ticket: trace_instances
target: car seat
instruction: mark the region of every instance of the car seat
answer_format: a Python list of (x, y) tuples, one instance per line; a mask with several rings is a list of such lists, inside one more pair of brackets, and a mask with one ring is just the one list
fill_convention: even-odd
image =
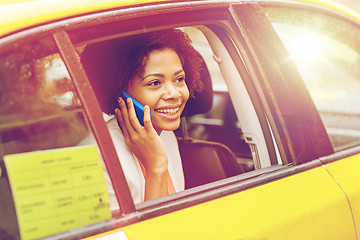
[(187, 123), (186, 118), (194, 115), (208, 112), (212, 106), (214, 93), (212, 87), (211, 78), (205, 63), (203, 60), (201, 75), (201, 80), (204, 85), (203, 91), (195, 93), (195, 97), (189, 99), (183, 112), (181, 122), (181, 136), (178, 135), (179, 148), (183, 166), (185, 181), (185, 189), (187, 189), (236, 175), (244, 172), (245, 171), (242, 166), (237, 163), (236, 157), (232, 151), (228, 147), (221, 143), (194, 139), (188, 136)]

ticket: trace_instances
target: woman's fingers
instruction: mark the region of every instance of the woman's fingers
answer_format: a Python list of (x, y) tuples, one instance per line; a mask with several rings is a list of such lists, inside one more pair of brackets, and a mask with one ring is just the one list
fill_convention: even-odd
[(129, 118), (130, 123), (135, 130), (135, 131), (139, 131), (142, 127), (136, 115), (135, 108), (133, 102), (131, 98), (127, 98), (126, 100), (127, 102)]
[(129, 133), (124, 123), (123, 118), (121, 112), (122, 111), (117, 108), (115, 110), (115, 114), (119, 125), (123, 133), (125, 138), (128, 138), (129, 137)]
[(122, 121), (124, 126), (123, 126), (129, 134), (130, 135), (132, 135), (135, 131), (130, 122), (129, 117), (129, 112), (124, 100), (120, 97), (118, 99), (119, 106), (120, 108)]
[(147, 132), (148, 131), (149, 131), (153, 129), (152, 122), (151, 123), (150, 107), (147, 105), (145, 105), (144, 108), (144, 117), (143, 122), (144, 120), (144, 126)]

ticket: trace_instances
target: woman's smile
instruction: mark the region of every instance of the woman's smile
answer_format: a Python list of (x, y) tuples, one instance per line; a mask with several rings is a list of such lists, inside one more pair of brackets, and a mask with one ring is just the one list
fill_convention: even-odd
[(178, 112), (180, 108), (178, 106), (177, 108), (173, 108), (159, 109), (155, 109), (156, 112), (163, 114), (169, 115), (173, 115)]
[(165, 119), (170, 121), (175, 120), (176, 120), (181, 117), (180, 116), (182, 111), (180, 111), (180, 106), (176, 107), (167, 107), (156, 109), (155, 108), (155, 112)]
[(169, 105), (156, 108), (155, 109), (156, 112), (169, 115), (172, 115), (176, 113), (180, 110), (180, 106), (182, 105), (180, 102), (179, 104), (173, 105)]

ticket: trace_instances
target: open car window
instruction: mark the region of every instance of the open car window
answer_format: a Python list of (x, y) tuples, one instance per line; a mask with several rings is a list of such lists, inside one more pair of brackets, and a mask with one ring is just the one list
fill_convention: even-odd
[[(181, 127), (175, 133), (177, 137), (185, 180), (185, 190), (195, 187), (232, 177), (258, 169), (265, 168), (273, 165), (269, 158), (268, 148), (256, 113), (246, 89), (231, 57), (226, 46), (211, 29), (203, 25), (188, 26), (178, 28), (188, 34), (194, 47), (200, 54), (204, 62), (201, 75), (204, 86), (204, 90), (193, 99), (189, 100), (184, 111)], [(78, 55), (82, 55), (84, 49), (94, 43), (102, 43), (102, 38), (91, 41), (89, 44), (77, 46)], [(127, 155), (123, 154), (118, 154), (121, 163)], [(110, 120), (115, 116), (106, 116), (106, 121)], [(123, 32), (121, 35), (127, 36), (132, 33)], [(114, 36), (103, 39), (114, 39), (119, 37)], [(155, 31), (150, 28), (143, 31)], [(233, 42), (226, 43), (234, 47)], [(186, 111), (188, 107), (195, 110)], [(227, 89), (231, 85), (231, 92)], [(117, 143), (113, 141), (115, 148)], [(134, 203), (140, 203), (137, 199)], [(152, 203), (146, 203), (146, 207)], [(270, 135), (267, 138), (272, 140)], [(98, 98), (102, 93), (98, 93)]]
[(183, 30), (192, 38), (193, 47), (202, 55), (205, 62), (211, 78), (211, 83), (213, 91), (212, 106), (207, 112), (194, 115), (188, 118), (187, 119), (189, 137), (201, 140), (216, 142), (223, 144), (229, 148), (235, 155), (238, 163), (243, 170), (243, 173), (255, 169), (252, 153), (250, 147), (250, 143), (246, 141), (232, 101), (230, 97), (227, 84), (225, 81), (219, 66), (222, 60), (221, 58), (215, 55), (205, 35), (199, 29), (192, 27), (188, 27)]
[[(261, 139), (262, 136), (254, 136), (260, 133), (258, 132), (251, 134), (252, 129), (246, 129), (248, 139), (244, 135), (227, 88), (227, 84), (223, 77), (219, 67), (220, 61), (214, 53), (209, 43), (201, 29), (212, 32), (204, 26), (188, 26), (178, 28), (188, 34), (194, 47), (200, 54), (204, 62), (202, 70), (202, 80), (204, 85), (204, 90), (188, 102), (187, 107), (197, 110), (189, 110), (185, 109), (181, 127), (175, 131), (177, 137), (185, 178), (185, 189), (187, 189), (255, 170), (255, 166), (253, 156), (257, 160), (257, 164), (256, 168), (261, 168), (260, 162), (260, 155), (256, 152), (261, 150), (261, 146), (256, 144), (255, 138)], [(82, 55), (87, 46), (79, 46), (77, 49), (79, 55)], [(122, 158), (127, 158), (127, 154), (118, 154), (120, 162), (124, 163)], [(114, 115), (105, 115), (105, 121), (112, 121)], [(235, 69), (234, 73), (238, 75), (237, 81), (242, 81)], [(203, 155), (206, 151), (214, 154)], [(212, 33), (212, 38), (216, 38), (216, 34)], [(118, 143), (113, 142), (116, 149)], [(267, 162), (263, 167), (271, 165)], [(245, 95), (247, 95), (246, 90), (242, 89)], [(255, 116), (247, 113), (242, 115)], [(262, 159), (264, 163), (268, 159)], [(113, 123), (108, 122), (111, 127)], [(98, 93), (98, 97), (103, 93)], [(123, 165), (123, 169), (128, 167)], [(111, 188), (111, 182), (108, 186)], [(250, 134), (253, 138), (249, 138)], [(123, 151), (119, 147), (119, 151)], [(138, 200), (133, 200), (137, 203)], [(262, 149), (263, 152), (267, 150)]]

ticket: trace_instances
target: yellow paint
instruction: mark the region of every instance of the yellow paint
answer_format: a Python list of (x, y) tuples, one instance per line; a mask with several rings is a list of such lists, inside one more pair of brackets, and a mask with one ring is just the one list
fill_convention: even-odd
[(36, 239), (72, 229), (77, 227), (91, 224), (111, 218), (111, 214), (108, 195), (99, 154), (95, 145), (88, 147), (80, 147), (50, 150), (16, 154), (3, 156), (5, 163), (15, 205), (18, 221), (21, 239)]
[(348, 196), (351, 204), (357, 226), (357, 231), (360, 232), (360, 154), (354, 156), (334, 162), (326, 165), (327, 168), (333, 176), (339, 183), (343, 189), (344, 189)]
[(315, 169), (288, 177), (219, 199), (185, 209), (135, 224), (122, 228), (129, 240), (152, 239), (160, 240), (164, 239), (181, 240), (185, 239), (228, 240), (269, 240), (274, 239), (278, 240), (331, 239), (356, 239), (352, 217), (344, 194), (323, 166)]
[[(97, 12), (119, 7), (124, 6), (128, 6), (137, 4), (154, 2), (158, 0), (105, 0), (107, 1), (99, 0), (2, 0), (0, 3), (0, 36), (2, 36), (25, 29), (29, 27), (74, 16), (92, 12)], [(331, 0), (296, 0), (321, 5), (342, 13), (358, 20), (360, 20), (359, 14), (349, 9), (345, 8), (341, 5)]]
[(11, 0), (7, 0), (0, 4), (0, 36), (32, 26), (61, 19), (86, 13), (102, 11), (108, 9), (124, 6), (145, 3), (155, 1), (153, 0), (105, 0), (107, 1), (99, 0), (24, 0), (22, 1), (18, 0), (13, 3)]
[(300, 1), (304, 2), (311, 3), (329, 8), (348, 16), (357, 20), (360, 21), (360, 16), (357, 12), (350, 9), (339, 3), (341, 1), (327, 0), (293, 0), (296, 1)]

